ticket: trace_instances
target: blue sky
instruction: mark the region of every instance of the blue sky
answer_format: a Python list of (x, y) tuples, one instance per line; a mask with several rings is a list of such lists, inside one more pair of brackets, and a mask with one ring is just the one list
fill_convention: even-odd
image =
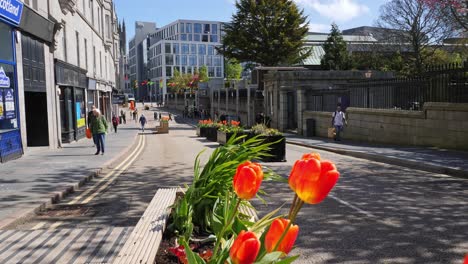
[[(209, 20), (230, 21), (232, 15), (235, 11), (234, 0), (200, 0), (196, 1), (192, 0), (114, 0), (119, 18), (120, 20), (125, 19), (127, 30), (127, 39), (130, 39), (134, 34), (134, 25), (135, 21), (145, 21), (156, 22), (158, 28), (178, 19), (192, 19)], [(305, 13), (309, 18), (309, 30), (316, 32), (329, 32), (331, 22), (336, 22), (341, 29), (345, 29), (360, 26), (369, 25), (373, 25), (379, 14), (379, 7), (389, 0), (294, 0), (298, 5), (304, 9)]]

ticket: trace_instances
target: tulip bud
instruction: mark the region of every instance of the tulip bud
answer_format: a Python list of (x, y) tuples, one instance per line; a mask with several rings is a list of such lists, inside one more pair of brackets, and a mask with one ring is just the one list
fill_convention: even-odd
[(255, 260), (260, 250), (260, 242), (255, 233), (251, 232), (247, 232), (243, 230), (239, 234), (235, 240), (230, 250), (230, 255), (229, 253), (231, 259), (234, 264), (252, 264)]
[(267, 233), (265, 237), (265, 247), (267, 252), (271, 252), (275, 251), (276, 245), (276, 251), (280, 251), (287, 254), (291, 251), (299, 232), (299, 226), (295, 225), (291, 225), (286, 234), (281, 242), (278, 246), (277, 245), (280, 239), (285, 230), (291, 221), (287, 219), (275, 219), (272, 223), (270, 228)]
[(263, 179), (263, 173), (261, 165), (257, 163), (253, 163), (249, 161), (246, 161), (238, 166), (236, 173), (233, 179), (233, 186), (235, 191), (239, 198), (249, 200), (253, 198), (259, 190), (261, 183)]

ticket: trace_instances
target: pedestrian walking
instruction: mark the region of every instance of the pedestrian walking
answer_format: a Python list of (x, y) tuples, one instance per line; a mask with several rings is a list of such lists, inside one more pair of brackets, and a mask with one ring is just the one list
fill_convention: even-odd
[(162, 114), (160, 112), (159, 114), (159, 120), (163, 119), (162, 118)]
[(158, 114), (155, 110), (154, 115), (154, 120), (158, 120)]
[(332, 119), (332, 125), (335, 129), (335, 132), (336, 134), (334, 138), (335, 141), (341, 141), (341, 133), (343, 130), (343, 126), (348, 124), (347, 123), (345, 113), (341, 111), (341, 107), (342, 106), (338, 105), (336, 110), (333, 114)]
[(100, 154), (104, 155), (105, 149), (105, 136), (107, 132), (108, 128), (108, 125), (106, 120), (104, 116), (102, 115), (101, 114), (99, 109), (94, 109), (93, 112), (94, 118), (91, 123), (91, 129), (96, 146), (97, 150), (95, 154), (96, 155)]
[(87, 116), (88, 118), (88, 127), (91, 131), (93, 140), (93, 148), (96, 144), (96, 143), (93, 132), (92, 133), (91, 124), (92, 122), (95, 118), (94, 112), (93, 111), (97, 108), (93, 105), (91, 110), (89, 111)]
[(142, 114), (139, 119), (140, 125), (141, 123), (142, 132), (144, 132), (145, 126), (147, 122), (146, 117), (145, 118), (144, 114)]
[(126, 114), (123, 110), (122, 108), (120, 112), (121, 116), (121, 120), (125, 125), (126, 123)]
[(170, 112), (168, 115), (170, 121), (172, 121), (172, 116)]
[(113, 113), (112, 122), (114, 129), (115, 133), (117, 133), (117, 128), (119, 124), (119, 118), (114, 114)]

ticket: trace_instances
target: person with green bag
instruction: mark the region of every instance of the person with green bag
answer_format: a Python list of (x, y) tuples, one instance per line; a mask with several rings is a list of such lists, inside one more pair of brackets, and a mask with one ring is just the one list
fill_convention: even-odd
[(94, 154), (97, 155), (101, 154), (104, 155), (105, 149), (105, 136), (107, 132), (108, 128), (108, 126), (107, 121), (103, 115), (102, 116), (99, 109), (93, 109), (93, 114), (95, 118), (91, 120), (90, 126), (94, 141), (95, 141), (97, 150), (98, 151)]

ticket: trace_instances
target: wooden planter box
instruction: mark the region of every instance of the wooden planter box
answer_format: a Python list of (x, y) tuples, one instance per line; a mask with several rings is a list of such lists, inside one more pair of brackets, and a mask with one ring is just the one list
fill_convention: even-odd
[[(221, 144), (221, 145), (225, 145), (231, 138), (234, 134), (235, 133), (228, 133), (221, 131), (218, 130), (217, 133), (217, 142)], [(238, 136), (236, 137), (241, 136), (245, 134), (241, 132), (236, 134)]]
[(207, 129), (209, 128), (205, 127), (197, 127), (196, 131), (196, 135), (199, 137), (206, 137), (207, 135)]
[(160, 122), (160, 126), (156, 127), (156, 130), (158, 134), (165, 133), (169, 133), (169, 126), (168, 122)]
[[(263, 143), (267, 143), (278, 142), (269, 146), (270, 150), (269, 149), (268, 153), (273, 156), (264, 157), (260, 160), (266, 162), (282, 162), (286, 161), (286, 141), (285, 137), (283, 135), (279, 136), (261, 136), (258, 138), (263, 139)], [(251, 138), (255, 136), (254, 134), (249, 134), (247, 138)]]
[(206, 136), (207, 140), (215, 142), (217, 142), (217, 128), (215, 127), (210, 127), (206, 128)]

